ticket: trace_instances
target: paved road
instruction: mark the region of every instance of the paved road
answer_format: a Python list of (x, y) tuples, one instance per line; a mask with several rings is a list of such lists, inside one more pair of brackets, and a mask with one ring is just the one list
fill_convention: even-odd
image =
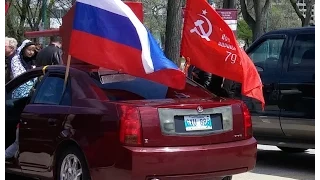
[[(315, 180), (315, 150), (309, 150), (308, 152), (304, 153), (291, 154), (285, 153), (273, 146), (258, 145), (258, 156), (256, 168), (250, 172), (245, 173), (234, 176), (233, 180)], [(21, 179), (14, 176), (7, 176), (5, 180), (31, 180), (29, 179)]]
[(241, 174), (234, 176), (233, 180), (315, 180), (315, 150), (310, 150), (305, 153), (289, 154), (283, 152), (276, 147), (272, 146), (258, 145), (258, 154), (256, 167), (250, 172)]

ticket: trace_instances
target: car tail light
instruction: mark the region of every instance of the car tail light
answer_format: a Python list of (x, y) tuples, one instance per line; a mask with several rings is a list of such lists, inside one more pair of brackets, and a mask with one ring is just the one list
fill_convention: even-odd
[(243, 115), (244, 123), (244, 130), (245, 138), (247, 139), (251, 138), (253, 133), (252, 132), (252, 122), (250, 113), (248, 108), (243, 102), (241, 106)]
[(142, 136), (141, 129), (141, 124), (138, 109), (134, 107), (130, 106), (123, 105), (119, 105), (118, 110), (119, 108), (120, 124), (120, 142), (127, 145), (142, 145), (141, 140)]

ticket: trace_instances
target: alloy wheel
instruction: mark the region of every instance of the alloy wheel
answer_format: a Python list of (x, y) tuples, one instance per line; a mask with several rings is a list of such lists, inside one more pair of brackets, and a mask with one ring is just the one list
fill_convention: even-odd
[(82, 180), (82, 168), (81, 163), (77, 156), (73, 154), (69, 154), (63, 159), (60, 171), (60, 180)]

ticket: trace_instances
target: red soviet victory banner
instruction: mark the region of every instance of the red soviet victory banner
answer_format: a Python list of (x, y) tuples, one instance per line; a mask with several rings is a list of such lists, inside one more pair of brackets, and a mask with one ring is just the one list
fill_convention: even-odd
[(243, 50), (239, 46), (233, 32), (221, 17), (210, 5), (206, 0), (187, 0), (187, 5), (185, 11), (185, 16), (181, 49), (181, 55), (187, 59), (189, 59), (191, 64), (203, 70), (234, 81), (242, 83), (242, 94), (249, 97), (252, 97), (260, 101), (264, 107), (264, 102), (261, 79), (254, 65), (251, 60)]

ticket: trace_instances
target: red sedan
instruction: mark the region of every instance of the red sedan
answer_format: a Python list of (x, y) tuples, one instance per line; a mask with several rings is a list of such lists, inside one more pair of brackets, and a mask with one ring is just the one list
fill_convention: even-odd
[[(13, 159), (6, 160), (6, 172), (42, 179), (67, 180), (138, 180), (211, 179), (230, 179), (233, 174), (246, 172), (254, 168), (256, 162), (257, 142), (252, 136), (252, 129), (251, 118), (247, 108), (241, 101), (224, 99), (216, 97), (189, 79), (184, 90), (175, 90), (159, 84), (124, 74), (109, 72), (88, 72), (72, 68), (65, 87), (64, 82), (65, 66), (50, 66), (44, 70), (37, 68), (25, 73), (6, 84), (6, 148), (15, 141), (16, 124), (20, 123), (19, 134), (19, 151)], [(22, 89), (29, 91), (25, 95), (19, 93)], [(27, 84), (32, 88), (25, 88)]]

